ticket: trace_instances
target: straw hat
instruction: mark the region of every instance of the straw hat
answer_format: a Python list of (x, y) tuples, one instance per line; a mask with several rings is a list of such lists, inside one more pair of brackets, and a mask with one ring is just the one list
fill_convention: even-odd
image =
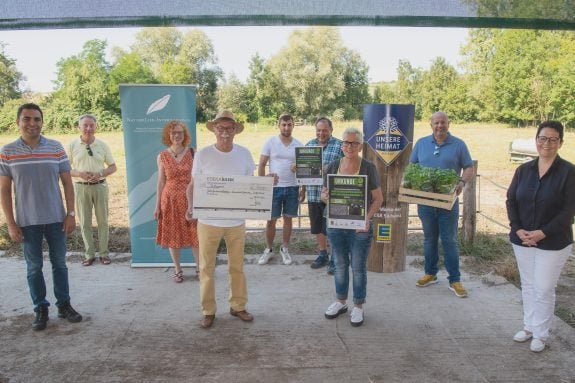
[(236, 121), (233, 113), (229, 111), (225, 110), (223, 110), (217, 114), (214, 120), (210, 121), (209, 120), (206, 124), (207, 129), (213, 132), (214, 128), (218, 121), (223, 120), (233, 121), (235, 128), (235, 133), (238, 134), (242, 132), (244, 128), (243, 124), (240, 123)]

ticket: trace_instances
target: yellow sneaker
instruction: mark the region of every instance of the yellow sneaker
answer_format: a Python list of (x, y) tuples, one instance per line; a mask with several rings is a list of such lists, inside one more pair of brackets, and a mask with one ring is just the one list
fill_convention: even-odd
[(436, 275), (432, 275), (426, 274), (424, 276), (419, 279), (416, 283), (416, 286), (420, 287), (424, 287), (429, 286), (429, 285), (438, 283)]
[(467, 293), (467, 292), (460, 282), (454, 282), (449, 284), (449, 289), (454, 292), (454, 294), (458, 297), (462, 298), (466, 298), (468, 296)]

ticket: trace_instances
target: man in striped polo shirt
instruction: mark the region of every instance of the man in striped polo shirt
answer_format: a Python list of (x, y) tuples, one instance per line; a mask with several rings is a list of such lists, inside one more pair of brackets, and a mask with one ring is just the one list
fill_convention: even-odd
[[(0, 149), (0, 201), (6, 220), (10, 238), (15, 242), (22, 243), (24, 256), (27, 266), (27, 280), (36, 315), (31, 327), (36, 331), (44, 330), (47, 324), (49, 303), (46, 299), (46, 286), (42, 270), (43, 262), (42, 244), (44, 237), (48, 244), (58, 316), (72, 322), (81, 322), (82, 316), (73, 309), (70, 303), (68, 276), (68, 270), (66, 264), (66, 237), (75, 230), (74, 194), (68, 158), (60, 142), (42, 137), (43, 114), (39, 106), (32, 103), (22, 105), (18, 110), (16, 120), (22, 137)], [(65, 211), (58, 181), (62, 182), (66, 206)], [(12, 183), (15, 191), (15, 215), (12, 199)]]

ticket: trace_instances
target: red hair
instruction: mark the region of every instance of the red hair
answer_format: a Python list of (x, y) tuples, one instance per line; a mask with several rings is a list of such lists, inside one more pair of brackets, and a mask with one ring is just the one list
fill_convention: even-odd
[(171, 137), (170, 135), (175, 127), (180, 126), (183, 128), (184, 134), (184, 139), (182, 143), (184, 147), (188, 146), (191, 142), (191, 136), (187, 127), (182, 121), (176, 120), (172, 120), (164, 125), (162, 133), (162, 143), (167, 146), (170, 146), (172, 143)]

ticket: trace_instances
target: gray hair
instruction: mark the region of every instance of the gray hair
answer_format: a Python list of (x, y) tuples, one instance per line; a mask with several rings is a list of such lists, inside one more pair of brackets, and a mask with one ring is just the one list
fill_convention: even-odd
[(78, 120), (78, 123), (80, 123), (82, 119), (86, 118), (90, 118), (91, 119), (96, 123), (97, 123), (97, 118), (92, 114), (84, 114), (80, 116)]
[(359, 142), (359, 143), (363, 143), (363, 133), (358, 129), (354, 127), (349, 127), (345, 129), (342, 135), (342, 138), (346, 136), (344, 135), (355, 134)]

